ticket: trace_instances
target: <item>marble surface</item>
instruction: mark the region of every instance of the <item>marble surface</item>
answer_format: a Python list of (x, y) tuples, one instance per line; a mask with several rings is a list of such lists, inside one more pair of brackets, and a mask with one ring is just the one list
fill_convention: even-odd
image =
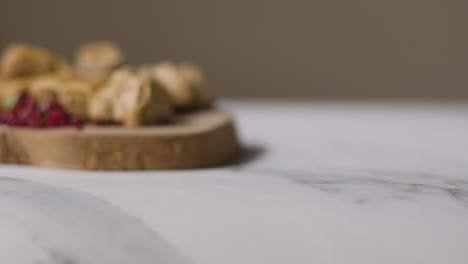
[(127, 214), (104, 200), (85, 193), (62, 187), (54, 187), (28, 181), (9, 178), (0, 178), (0, 263), (23, 263), (38, 264), (55, 263), (59, 264), (98, 263), (153, 263), (186, 264), (190, 263), (186, 258), (153, 230), (144, 225), (140, 220)]
[(0, 263), (152, 263), (202, 263), (211, 264), (350, 263), (467, 264), (468, 257), (468, 104), (407, 103), (403, 104), (379, 103), (261, 102), (224, 102), (224, 106), (235, 113), (241, 138), (248, 151), (241, 162), (224, 167), (195, 170), (146, 172), (83, 172), (0, 165)]

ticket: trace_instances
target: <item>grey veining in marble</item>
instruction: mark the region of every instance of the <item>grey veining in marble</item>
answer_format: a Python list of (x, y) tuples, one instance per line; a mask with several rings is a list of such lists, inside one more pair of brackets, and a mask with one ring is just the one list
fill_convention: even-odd
[(468, 210), (468, 180), (444, 177), (436, 174), (403, 172), (399, 171), (377, 171), (373, 170), (365, 171), (357, 171), (349, 170), (345, 172), (321, 171), (301, 171), (259, 168), (247, 168), (239, 167), (234, 170), (241, 172), (283, 177), (290, 180), (295, 183), (320, 191), (331, 194), (348, 196), (354, 199), (355, 203), (362, 204), (378, 199), (388, 199), (409, 200), (421, 198), (428, 196), (438, 197), (453, 200)]
[(53, 187), (28, 181), (0, 178), (0, 263), (31, 264), (67, 264), (138, 263), (185, 264), (189, 263), (176, 249), (152, 230), (147, 227), (139, 220), (125, 213), (102, 199), (80, 192), (65, 188)]

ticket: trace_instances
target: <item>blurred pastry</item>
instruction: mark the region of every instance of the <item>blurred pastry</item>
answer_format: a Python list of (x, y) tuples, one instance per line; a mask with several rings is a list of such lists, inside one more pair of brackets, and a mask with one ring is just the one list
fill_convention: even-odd
[(213, 95), (207, 90), (203, 74), (199, 67), (189, 63), (176, 64), (169, 62), (165, 62), (152, 66), (143, 68), (149, 72), (150, 76), (166, 90), (170, 97), (176, 109), (181, 110), (189, 110), (204, 107), (211, 105), (214, 99)]
[(106, 78), (112, 71), (122, 64), (123, 60), (123, 55), (121, 51), (117, 46), (112, 43), (108, 42), (93, 42), (82, 45), (79, 49), (76, 55), (75, 60), (76, 73), (79, 77), (89, 79), (93, 79)]
[(214, 99), (214, 95), (208, 88), (205, 82), (205, 78), (201, 69), (197, 66), (190, 63), (180, 63), (179, 66), (179, 72), (181, 76), (181, 79), (185, 81), (188, 85), (195, 95), (195, 107), (205, 107), (209, 106), (213, 103)]
[(64, 107), (68, 112), (83, 119), (90, 119), (88, 111), (90, 99), (94, 92), (100, 87), (101, 83), (100, 81), (91, 81), (75, 79), (68, 79), (63, 84), (63, 88), (58, 94), (58, 100)]
[(73, 72), (63, 58), (45, 49), (24, 44), (14, 44), (6, 48), (0, 58), (0, 109), (8, 109), (23, 90), (39, 102), (57, 101), (63, 107), (63, 111), (81, 120), (106, 121), (118, 122), (130, 127), (155, 124), (169, 119), (173, 110), (179, 111), (189, 111), (209, 106), (214, 102), (214, 97), (207, 89), (203, 74), (199, 67), (189, 63), (177, 63), (165, 62), (152, 66), (137, 68), (121, 67), (123, 62), (123, 54), (117, 46), (109, 42), (91, 42), (81, 46), (76, 55), (74, 72)]
[(65, 109), (69, 113), (82, 119), (88, 119), (88, 109), (89, 99), (94, 91), (98, 88), (101, 82), (58, 76), (51, 75), (36, 78), (30, 81), (29, 91), (38, 101), (42, 101), (51, 94), (55, 94), (59, 102)]
[(0, 76), (3, 78), (23, 78), (46, 74), (61, 72), (66, 72), (69, 68), (63, 59), (47, 50), (34, 46), (23, 44), (12, 44), (4, 50), (0, 60)]
[(113, 72), (108, 81), (91, 99), (89, 111), (90, 117), (94, 120), (108, 120), (118, 122), (130, 127), (153, 124), (159, 122), (168, 120), (172, 112), (172, 107), (168, 96), (164, 90), (145, 73), (127, 68), (123, 68)]

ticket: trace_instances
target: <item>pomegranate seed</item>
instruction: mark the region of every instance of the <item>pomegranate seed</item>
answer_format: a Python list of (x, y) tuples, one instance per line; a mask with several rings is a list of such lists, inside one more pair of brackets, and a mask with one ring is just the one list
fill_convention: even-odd
[(62, 109), (55, 108), (57, 109), (53, 109), (49, 111), (48, 115), (48, 119), (60, 119), (64, 118), (66, 114), (65, 113)]
[[(78, 117), (68, 114), (58, 101), (56, 96), (53, 94), (48, 95), (45, 99), (38, 104), (36, 100), (26, 92), (24, 91), (19, 94), (15, 103), (11, 111), (0, 112), (0, 123), (5, 123), (12, 126), (46, 127), (69, 126), (73, 126), (80, 129), (82, 126), (82, 122)], [(103, 123), (108, 123), (105, 120)]]
[(47, 119), (45, 122), (45, 126), (48, 127), (54, 127), (58, 125), (58, 120), (51, 119)]
[(13, 118), (8, 124), (12, 126), (26, 126), (26, 122), (25, 120), (21, 120), (19, 119)]
[(10, 113), (8, 112), (1, 112), (0, 115), (0, 121), (1, 123), (5, 123), (7, 119), (8, 114)]
[(28, 118), (29, 112), (25, 109), (21, 109), (19, 113), (15, 116), (18, 120), (24, 121)]
[(16, 102), (18, 104), (19, 104), (23, 105), (26, 101), (28, 99), (29, 95), (27, 91), (21, 91)]
[(30, 117), (35, 118), (33, 119), (41, 120), (41, 115), (40, 111), (36, 108), (37, 109), (32, 109), (34, 110), (30, 112)]
[(78, 118), (74, 116), (70, 116), (69, 121), (68, 119), (68, 124), (77, 128), (81, 128), (82, 126), (81, 122)]
[(42, 126), (42, 122), (40, 120), (36, 119), (29, 119), (26, 124), (31, 127), (40, 127)]
[(66, 120), (64, 118), (60, 118), (59, 120), (58, 118), (58, 126), (63, 126), (67, 125)]
[(13, 108), (13, 113), (16, 113), (20, 111), (24, 108), (26, 100), (27, 100), (26, 95), (25, 96), (21, 95), (19, 99), (17, 101)]
[(2, 117), (3, 120), (1, 120), (5, 123), (10, 123), (14, 118), (14, 114), (11, 112), (7, 112), (3, 114)]
[(46, 112), (50, 110), (52, 107), (57, 105), (57, 100), (55, 95), (53, 94), (48, 94), (45, 99), (42, 101), (41, 102), (39, 106), (39, 110), (42, 112)]
[(35, 100), (30, 95), (26, 100), (24, 104), (24, 108), (29, 109), (37, 108), (36, 107), (37, 105)]

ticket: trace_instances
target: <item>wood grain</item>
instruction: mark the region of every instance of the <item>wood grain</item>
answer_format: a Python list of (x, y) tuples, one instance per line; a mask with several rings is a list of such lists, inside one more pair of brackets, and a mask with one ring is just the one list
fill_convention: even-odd
[(87, 126), (82, 129), (68, 128), (50, 128), (44, 129), (5, 127), (0, 128), (1, 139), (0, 146), (0, 161), (6, 163), (17, 163), (59, 168), (94, 170), (150, 170), (195, 168), (221, 165), (234, 158), (240, 149), (232, 118), (229, 114), (216, 110), (207, 110), (195, 113), (179, 115), (169, 124), (148, 127), (134, 128), (126, 128), (118, 126)]

